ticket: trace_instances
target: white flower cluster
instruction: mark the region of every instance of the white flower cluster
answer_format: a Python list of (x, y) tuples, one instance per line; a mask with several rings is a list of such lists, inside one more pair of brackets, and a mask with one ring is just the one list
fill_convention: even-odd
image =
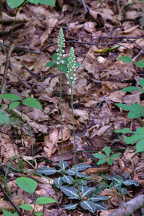
[(68, 70), (66, 74), (66, 75), (68, 79), (69, 84), (73, 85), (75, 83), (76, 79), (76, 73), (75, 73), (77, 68), (76, 63), (76, 59), (74, 51), (74, 48), (72, 47), (71, 46), (67, 65)]
[(61, 27), (59, 32), (58, 39), (58, 48), (56, 52), (57, 52), (57, 64), (63, 64), (64, 63), (63, 59), (65, 52), (65, 40), (63, 30)]

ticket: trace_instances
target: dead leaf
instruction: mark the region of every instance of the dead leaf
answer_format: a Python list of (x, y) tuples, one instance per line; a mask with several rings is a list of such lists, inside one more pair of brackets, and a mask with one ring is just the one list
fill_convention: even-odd
[(44, 137), (44, 144), (43, 142), (44, 147), (43, 149), (46, 154), (48, 157), (49, 158), (51, 157), (53, 153), (57, 150), (57, 146), (59, 138), (59, 132), (57, 128), (53, 129), (49, 132), (49, 135)]

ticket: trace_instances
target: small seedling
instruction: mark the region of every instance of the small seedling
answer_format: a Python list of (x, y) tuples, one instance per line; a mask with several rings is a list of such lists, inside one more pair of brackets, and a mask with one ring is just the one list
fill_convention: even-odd
[(108, 165), (112, 165), (114, 161), (115, 160), (119, 158), (120, 157), (120, 153), (113, 153), (111, 149), (112, 148), (107, 146), (105, 147), (101, 150), (105, 153), (97, 153), (93, 154), (94, 157), (100, 160), (97, 162), (97, 165), (101, 165), (107, 163)]
[[(30, 195), (34, 194), (35, 191), (38, 185), (38, 183), (34, 180), (30, 178), (26, 177), (18, 177), (16, 180), (16, 182), (17, 186), (23, 190), (24, 191), (30, 194)], [(35, 200), (35, 204), (41, 205), (52, 204), (50, 203), (55, 203), (58, 202), (54, 199), (50, 197), (39, 197)], [(29, 204), (25, 203), (20, 205), (19, 204), (18, 208), (23, 210), (24, 211), (29, 211), (34, 213), (34, 215), (39, 215), (43, 216), (43, 212), (36, 212), (33, 206)], [(4, 210), (3, 211), (4, 216), (17, 216), (19, 215), (15, 212), (16, 213), (11, 213), (10, 211)]]

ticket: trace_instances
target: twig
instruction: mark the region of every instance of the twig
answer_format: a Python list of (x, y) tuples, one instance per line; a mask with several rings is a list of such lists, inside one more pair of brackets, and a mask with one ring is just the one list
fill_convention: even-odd
[[(19, 46), (15, 46), (13, 52), (20, 52), (21, 51), (28, 52), (36, 54), (40, 54), (41, 52), (42, 51), (30, 49), (25, 47)], [(2, 43), (3, 42), (0, 42), (0, 46), (3, 47), (10, 48), (10, 45)], [(1, 33), (1, 32), (0, 31), (0, 33)]]
[(84, 8), (86, 14), (87, 13), (89, 12), (89, 9), (85, 1), (86, 0), (80, 0), (80, 1), (82, 4)]
[(133, 214), (136, 210), (141, 208), (142, 206), (143, 208), (144, 202), (144, 195), (138, 195), (138, 196), (123, 204), (117, 209), (112, 212), (114, 213), (111, 213), (107, 216), (125, 216)]
[(6, 61), (4, 69), (3, 78), (1, 84), (1, 94), (5, 93), (6, 83), (8, 70), (10, 63), (10, 58), (12, 53), (14, 49), (14, 45), (15, 46), (13, 43), (8, 51), (7, 50), (6, 57)]
[(21, 212), (19, 210), (13, 202), (9, 197), (3, 188), (1, 184), (0, 183), (0, 188), (1, 192), (5, 195), (4, 196), (8, 201), (11, 205), (16, 211), (20, 216), (22, 216)]

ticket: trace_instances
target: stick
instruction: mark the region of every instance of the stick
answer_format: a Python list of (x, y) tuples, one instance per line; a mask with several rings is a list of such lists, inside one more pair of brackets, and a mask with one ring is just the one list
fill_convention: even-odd
[(114, 213), (111, 213), (107, 216), (125, 216), (132, 215), (134, 212), (135, 211), (140, 208), (144, 206), (144, 195), (139, 195), (137, 196), (133, 199), (132, 199), (129, 201), (123, 204), (117, 209), (112, 212)]

